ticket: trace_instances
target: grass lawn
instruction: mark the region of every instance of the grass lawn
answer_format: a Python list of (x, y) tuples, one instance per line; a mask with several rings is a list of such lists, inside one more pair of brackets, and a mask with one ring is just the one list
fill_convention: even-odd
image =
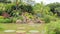
[(3, 31), (5, 30), (16, 30), (16, 24), (10, 24), (0, 23), (2, 28), (4, 29), (2, 32), (2, 30), (1, 29), (0, 34), (4, 34), (4, 32)]
[[(18, 30), (19, 26), (20, 28), (21, 26), (27, 28), (24, 30), (28, 32), (30, 30), (36, 30), (40, 31), (44, 30), (44, 23), (43, 25), (41, 24), (36, 24), (35, 26), (31, 26), (26, 24), (7, 24), (1, 23), (1, 25), (4, 29), (5, 30)], [(6, 34), (2, 31), (0, 31), (0, 34)], [(14, 34), (16, 34), (15, 32)], [(10, 34), (10, 33), (9, 32), (9, 34)]]

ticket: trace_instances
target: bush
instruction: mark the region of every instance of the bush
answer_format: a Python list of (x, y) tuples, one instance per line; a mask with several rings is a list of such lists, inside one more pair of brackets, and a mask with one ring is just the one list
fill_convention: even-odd
[(51, 19), (49, 15), (46, 15), (44, 18), (45, 23), (50, 23)]
[(11, 16), (15, 17), (19, 17), (20, 14), (21, 16), (21, 11), (19, 10), (15, 11), (17, 10), (13, 10), (10, 14), (11, 14)]
[(0, 11), (0, 16), (2, 13), (2, 11)]
[(31, 5), (21, 5), (18, 7), (22, 10), (20, 11), (31, 13), (33, 13), (33, 9)]
[(13, 19), (12, 17), (12, 22), (15, 23), (16, 23), (17, 18), (15, 16)]
[(0, 19), (0, 23), (12, 23), (12, 20), (7, 18), (5, 19)]
[(50, 34), (60, 34), (60, 21), (55, 21), (57, 22), (52, 22), (47, 25), (47, 33)]
[(55, 30), (56, 34), (60, 34), (60, 28), (56, 28)]
[(10, 19), (6, 19), (5, 18), (4, 23), (12, 23), (12, 20)]
[(17, 23), (15, 22), (20, 19), (21, 20), (23, 20), (23, 17), (21, 16), (17, 17), (13, 17), (12, 20), (13, 23)]

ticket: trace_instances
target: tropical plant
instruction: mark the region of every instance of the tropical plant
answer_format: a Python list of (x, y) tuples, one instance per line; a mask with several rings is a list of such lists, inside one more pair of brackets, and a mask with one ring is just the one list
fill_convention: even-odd
[(44, 5), (42, 1), (41, 3), (38, 3), (34, 5), (33, 10), (35, 14), (40, 14), (42, 18), (43, 17), (45, 17), (43, 16), (49, 14), (50, 10), (50, 8), (49, 7)]

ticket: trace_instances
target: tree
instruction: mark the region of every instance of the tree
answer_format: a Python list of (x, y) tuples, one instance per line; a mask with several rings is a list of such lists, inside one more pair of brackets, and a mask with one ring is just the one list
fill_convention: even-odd
[(55, 10), (59, 17), (60, 15), (60, 7), (56, 7), (58, 8), (55, 8)]
[(33, 9), (35, 14), (38, 14), (42, 16), (46, 14), (50, 14), (49, 13), (50, 8), (49, 7), (44, 5), (42, 1), (41, 3), (38, 3), (34, 5)]
[(60, 3), (56, 2), (57, 3), (53, 3), (46, 5), (50, 7), (50, 11), (51, 11), (55, 14), (56, 13), (55, 8), (56, 8), (60, 7)]
[(11, 3), (11, 1), (5, 0), (0, 0), (0, 2), (5, 3)]
[(0, 2), (3, 2), (7, 0), (5, 0), (0, 0)]
[(20, 8), (22, 12), (25, 12), (32, 13), (33, 10), (32, 6), (28, 5), (21, 5)]

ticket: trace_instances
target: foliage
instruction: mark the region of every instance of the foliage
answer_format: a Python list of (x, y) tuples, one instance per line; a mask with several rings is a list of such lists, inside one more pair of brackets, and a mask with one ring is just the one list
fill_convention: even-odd
[(2, 4), (4, 3), (0, 4), (0, 16), (3, 12), (7, 12), (9, 14), (15, 9), (13, 8), (15, 4), (10, 4), (12, 3), (8, 4)]
[(11, 1), (5, 0), (0, 0), (0, 3), (11, 3)]
[(60, 12), (56, 11), (55, 12), (55, 8), (56, 8), (60, 7), (60, 3), (56, 2), (57, 3), (53, 3), (46, 5), (50, 7), (50, 11), (51, 11), (55, 14), (56, 12), (58, 16), (59, 14), (58, 13)]
[(46, 23), (47, 30), (47, 34), (60, 34), (60, 21), (55, 21), (57, 22), (51, 22), (47, 24)]
[(16, 23), (17, 19), (16, 17), (12, 18), (11, 18), (13, 23)]
[(50, 23), (51, 19), (49, 15), (46, 15), (44, 18), (45, 23)]
[(60, 16), (60, 7), (56, 7), (58, 8), (55, 8), (56, 13), (57, 11), (58, 16)]
[[(23, 5), (23, 4), (16, 6), (16, 4), (12, 3), (14, 4), (11, 3), (9, 4), (1, 4), (0, 10), (0, 14), (2, 14), (3, 11), (7, 12), (7, 13), (11, 15), (9, 16), (14, 16), (10, 14), (12, 14), (12, 13), (16, 15), (18, 15), (16, 13), (18, 12), (20, 15), (22, 12), (26, 12), (33, 13), (33, 9), (31, 5)], [(17, 12), (16, 10), (17, 8)], [(5, 5), (5, 6), (4, 7), (4, 5)], [(14, 11), (15, 11), (15, 12), (14, 13)]]
[(38, 3), (34, 5), (33, 9), (35, 14), (40, 14), (42, 18), (44, 15), (50, 14), (50, 8), (49, 7), (44, 5), (42, 1), (41, 3)]
[[(9, 18), (14, 21), (12, 22), (14, 22), (18, 19), (24, 20), (23, 19), (20, 15), (23, 13), (27, 12), (26, 15), (28, 17), (32, 19), (32, 17), (33, 19), (35, 14), (37, 17), (43, 18), (43, 20), (47, 23), (49, 23), (51, 21), (57, 20), (55, 19), (56, 17), (51, 11), (55, 12), (55, 10), (57, 14), (55, 15), (59, 14), (57, 15), (60, 15), (60, 9), (59, 11), (60, 7), (59, 9), (60, 5), (59, 6), (60, 3), (54, 3), (46, 5), (45, 6), (43, 2), (39, 3), (37, 3), (33, 6), (32, 6), (28, 4), (27, 5), (28, 2), (26, 4), (22, 2), (20, 5), (20, 3), (17, 5), (14, 3), (5, 4), (3, 3), (0, 4), (0, 15), (1, 16), (1, 14), (4, 12), (8, 13), (10, 16), (11, 17), (13, 18)], [(2, 17), (0, 17), (3, 19), (0, 19), (1, 21), (5, 19)], [(4, 20), (8, 21), (6, 20), (8, 20), (9, 23), (9, 20), (8, 18)], [(31, 0), (27, 0), (27, 1), (31, 2)], [(28, 13), (28, 14), (27, 15), (27, 13)]]
[(0, 19), (0, 23), (12, 23), (12, 20), (7, 18), (5, 19)]
[(20, 7), (21, 11), (26, 12), (32, 13), (33, 11), (32, 6), (28, 5), (20, 5)]
[(5, 6), (4, 5), (6, 4), (0, 3), (0, 16), (5, 9)]
[(0, 11), (0, 16), (2, 13), (2, 11)]
[(17, 10), (18, 11), (14, 10), (9, 14), (14, 17), (19, 17), (17, 16), (21, 15), (21, 11)]
[(7, 4), (5, 7), (5, 12), (8, 12), (6, 13), (11, 14), (14, 9), (16, 9), (15, 6), (15, 4)]
[(17, 19), (23, 20), (23, 17), (21, 16), (20, 15)]

